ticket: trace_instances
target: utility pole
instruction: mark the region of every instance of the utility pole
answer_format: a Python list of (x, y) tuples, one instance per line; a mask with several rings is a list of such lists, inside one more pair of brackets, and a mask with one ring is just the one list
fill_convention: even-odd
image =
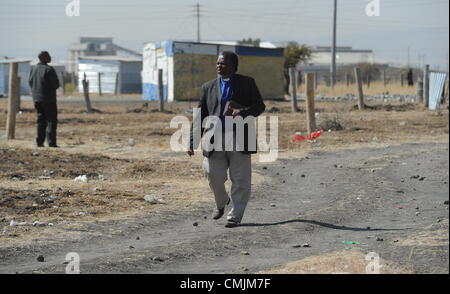
[(332, 57), (331, 64), (331, 86), (333, 89), (336, 81), (336, 42), (337, 22), (337, 0), (334, 0), (334, 4), (333, 21), (333, 31), (332, 50), (332, 54), (331, 59)]
[(200, 5), (201, 4), (197, 3), (196, 8), (197, 25), (197, 42), (199, 43), (201, 42), (200, 27)]

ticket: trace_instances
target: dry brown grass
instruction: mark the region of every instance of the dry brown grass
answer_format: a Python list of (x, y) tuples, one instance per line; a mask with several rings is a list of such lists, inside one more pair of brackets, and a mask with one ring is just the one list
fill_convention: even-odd
[(399, 239), (395, 244), (396, 246), (413, 247), (432, 247), (449, 246), (449, 221), (450, 220), (446, 219), (439, 223), (429, 226), (423, 231), (407, 238)]
[[(319, 149), (324, 150), (334, 150), (338, 148), (350, 147), (354, 145), (364, 145), (368, 146), (405, 143), (410, 142), (443, 142), (448, 141), (448, 110), (444, 110), (442, 114), (426, 110), (421, 105), (413, 105), (412, 109), (407, 111), (386, 111), (381, 106), (379, 110), (354, 111), (355, 102), (349, 102), (335, 103), (331, 102), (318, 102), (315, 110), (320, 113), (320, 117), (317, 121), (317, 125), (321, 126), (328, 120), (335, 120), (343, 126), (345, 130), (328, 132), (327, 128), (318, 141), (321, 143), (320, 149), (305, 141), (293, 143), (292, 140), (296, 132), (306, 133), (306, 115), (302, 113), (276, 113), (272, 115), (279, 115), (279, 141), (281, 149), (294, 151)], [(401, 106), (401, 103), (393, 103), (389, 104), (369, 104), (375, 107), (381, 105)], [(299, 103), (300, 108), (305, 109), (304, 103)], [(273, 107), (273, 103), (268, 103), (268, 108)]]
[[(316, 256), (310, 256), (306, 258), (275, 267), (275, 268), (260, 272), (262, 274), (330, 274), (335, 273), (364, 274), (368, 273), (366, 268), (370, 261), (366, 260), (366, 253), (362, 252), (360, 248), (350, 248), (352, 249), (340, 250)], [(392, 246), (411, 247), (411, 252), (432, 251), (441, 247), (448, 247), (449, 241), (449, 221), (446, 219), (441, 222), (424, 228), (421, 232), (417, 232), (410, 236), (394, 240)], [(399, 265), (392, 261), (380, 259), (380, 274), (411, 274), (415, 272), (412, 263)]]
[[(370, 261), (366, 261), (366, 254), (358, 249), (351, 249), (347, 250), (336, 251), (321, 255), (309, 257), (282, 265), (270, 270), (260, 272), (257, 274), (345, 274), (363, 274), (372, 273), (371, 269), (365, 270)], [(409, 274), (413, 273), (411, 266), (400, 266), (391, 261), (380, 259), (380, 274)]]
[[(372, 81), (369, 88), (365, 83), (363, 86), (363, 91), (365, 95), (377, 95), (389, 93), (389, 94), (410, 95), (416, 95), (416, 87), (408, 87), (406, 83), (402, 88), (400, 82), (393, 81), (385, 86), (383, 81)], [(323, 84), (319, 84), (315, 92), (320, 96), (344, 96), (350, 94), (357, 95), (357, 84), (350, 84), (348, 88), (346, 83), (337, 83), (333, 89), (328, 86)], [(305, 83), (298, 88), (298, 93), (306, 93)]]
[[(136, 99), (140, 99), (142, 98), (142, 94), (125, 94), (119, 95), (107, 93), (102, 93), (102, 96), (97, 93), (90, 93), (89, 96), (91, 98), (101, 98), (99, 99), (106, 98), (111, 98), (120, 99), (126, 97), (125, 99), (131, 98)], [(59, 97), (76, 98), (74, 97), (80, 98), (84, 98), (84, 93), (76, 91), (72, 91), (74, 92), (67, 92), (66, 95), (58, 95)]]

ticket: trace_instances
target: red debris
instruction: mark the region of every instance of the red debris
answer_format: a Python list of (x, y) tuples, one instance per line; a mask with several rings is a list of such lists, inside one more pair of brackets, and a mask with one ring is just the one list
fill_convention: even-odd
[(324, 132), (323, 130), (320, 130), (312, 133), (307, 137), (304, 136), (300, 134), (302, 133), (296, 133), (296, 134), (293, 139), (292, 142), (299, 142), (304, 140), (313, 141), (320, 137)]
[(319, 130), (319, 131), (314, 132), (310, 134), (311, 135), (307, 138), (309, 141), (313, 141), (320, 137), (324, 132), (323, 130)]
[(293, 140), (291, 141), (296, 142), (302, 141), (306, 139), (306, 137), (300, 134), (296, 134), (293, 139)]

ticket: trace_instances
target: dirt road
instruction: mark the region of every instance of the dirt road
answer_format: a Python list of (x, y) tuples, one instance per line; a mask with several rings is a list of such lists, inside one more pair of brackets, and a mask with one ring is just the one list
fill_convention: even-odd
[[(18, 247), (1, 247), (0, 252), (0, 273), (65, 273), (65, 257), (68, 252), (79, 253), (81, 273), (248, 273), (289, 271), (285, 264), (293, 261), (312, 260), (301, 272), (312, 273), (352, 272), (352, 263), (361, 263), (360, 259), (343, 262), (321, 262), (320, 256), (338, 257), (347, 252), (360, 252), (363, 259), (368, 252), (376, 252), (383, 261), (380, 272), (449, 273), (448, 196), (448, 144), (425, 143), (327, 152), (321, 151), (313, 152), (303, 159), (285, 153), (273, 164), (254, 163), (255, 182), (251, 200), (241, 226), (233, 229), (224, 228), (225, 218), (215, 221), (211, 219), (212, 203), (199, 202), (186, 208), (168, 212), (153, 212), (144, 217), (119, 221), (87, 222), (72, 230), (80, 236), (74, 240), (66, 240), (55, 235), (51, 242), (38, 242)], [(360, 244), (346, 245), (342, 241), (353, 241)], [(44, 263), (36, 260), (38, 255), (44, 256)], [(301, 247), (307, 242), (310, 247)]]

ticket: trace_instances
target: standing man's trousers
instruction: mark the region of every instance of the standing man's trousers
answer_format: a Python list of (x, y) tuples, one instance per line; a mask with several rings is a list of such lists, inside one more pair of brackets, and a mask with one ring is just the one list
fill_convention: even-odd
[(225, 185), (227, 178), (227, 170), (229, 170), (229, 175), (232, 183), (230, 196), (232, 203), (232, 209), (226, 219), (240, 223), (250, 197), (251, 189), (251, 154), (244, 154), (238, 151), (214, 151), (209, 158), (204, 157), (203, 168), (210, 187), (215, 197), (216, 204), (218, 209), (221, 209), (225, 207), (229, 199), (228, 193), (226, 192)]
[(35, 108), (37, 112), (37, 136), (36, 141), (37, 145), (43, 145), (46, 138), (49, 146), (56, 146), (57, 144), (56, 140), (57, 120), (57, 106), (56, 102), (35, 102)]

